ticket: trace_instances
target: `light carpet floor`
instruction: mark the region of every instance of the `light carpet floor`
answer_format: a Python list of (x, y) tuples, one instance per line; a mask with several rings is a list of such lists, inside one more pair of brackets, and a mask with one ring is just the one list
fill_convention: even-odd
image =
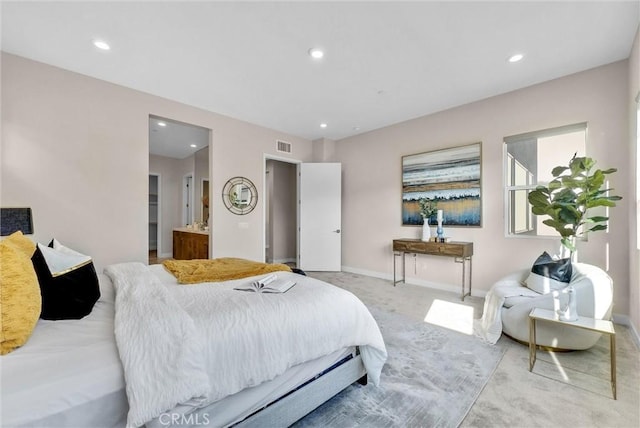
[[(618, 399), (612, 400), (609, 378), (608, 339), (604, 336), (593, 349), (585, 351), (562, 353), (538, 352), (538, 360), (532, 373), (528, 369), (528, 348), (503, 336), (497, 344), (507, 351), (460, 426), (465, 427), (620, 427), (640, 428), (640, 352), (634, 343), (629, 328), (616, 324)], [(353, 292), (367, 305), (407, 316), (415, 321), (425, 321), (463, 332), (470, 333), (472, 319), (481, 317), (483, 298), (467, 297), (462, 303), (458, 294), (407, 284), (392, 285), (391, 281), (348, 273), (310, 272), (309, 275)], [(376, 427), (370, 424), (357, 424), (353, 426)]]
[(464, 418), (502, 357), (504, 350), (500, 347), (486, 345), (476, 338), (426, 323), (414, 321), (408, 317), (369, 306), (370, 310), (381, 330), (388, 352), (388, 358), (382, 372), (380, 386), (354, 384), (296, 424), (295, 428), (320, 427), (349, 427), (356, 426), (379, 427), (457, 427)]

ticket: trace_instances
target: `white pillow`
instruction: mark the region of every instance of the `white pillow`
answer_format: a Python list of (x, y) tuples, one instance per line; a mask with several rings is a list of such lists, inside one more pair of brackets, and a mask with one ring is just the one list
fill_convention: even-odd
[(55, 277), (59, 275), (83, 266), (92, 261), (91, 257), (77, 252), (61, 245), (59, 248), (51, 248), (38, 243), (38, 248), (42, 253), (51, 274)]

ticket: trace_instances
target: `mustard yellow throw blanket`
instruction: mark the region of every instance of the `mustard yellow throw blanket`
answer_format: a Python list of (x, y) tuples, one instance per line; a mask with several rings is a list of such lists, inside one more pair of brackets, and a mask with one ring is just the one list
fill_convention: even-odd
[(163, 262), (164, 267), (175, 276), (180, 284), (193, 284), (205, 282), (218, 282), (249, 277), (279, 271), (285, 271), (292, 272), (289, 266), (282, 264), (271, 264), (256, 262), (244, 259), (236, 258), (220, 258), (216, 259), (178, 260), (168, 260)]

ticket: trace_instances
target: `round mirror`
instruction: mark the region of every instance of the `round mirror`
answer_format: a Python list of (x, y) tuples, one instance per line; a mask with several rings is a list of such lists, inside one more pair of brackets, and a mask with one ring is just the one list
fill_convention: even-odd
[(254, 184), (246, 178), (242, 177), (234, 177), (227, 181), (223, 188), (222, 197), (224, 203), (228, 210), (233, 213), (239, 215), (243, 215), (247, 214), (253, 210), (257, 204), (257, 190)]

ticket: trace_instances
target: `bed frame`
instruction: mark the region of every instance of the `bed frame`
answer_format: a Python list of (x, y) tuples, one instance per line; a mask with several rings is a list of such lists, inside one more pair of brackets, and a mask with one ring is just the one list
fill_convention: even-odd
[(367, 381), (366, 371), (359, 353), (352, 358), (328, 371), (307, 384), (266, 406), (261, 410), (233, 426), (239, 428), (288, 427), (309, 413), (353, 383), (358, 382), (364, 385)]

